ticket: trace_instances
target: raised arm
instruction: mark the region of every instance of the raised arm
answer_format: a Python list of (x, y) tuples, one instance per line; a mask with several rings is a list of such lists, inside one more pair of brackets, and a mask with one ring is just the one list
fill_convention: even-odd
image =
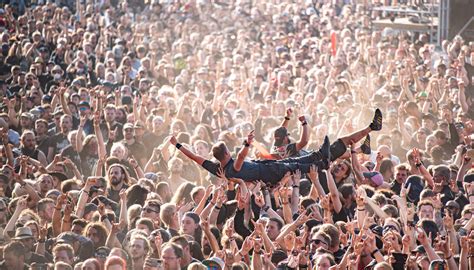
[(300, 139), (296, 144), (297, 151), (298, 151), (304, 148), (308, 144), (309, 140), (309, 129), (304, 115), (302, 115), (297, 119), (301, 122), (302, 126), (302, 131)]
[(331, 198), (331, 202), (333, 203), (334, 210), (337, 214), (338, 213), (341, 211), (342, 205), (339, 197), (339, 193), (337, 187), (333, 178), (332, 174), (326, 170), (324, 171), (326, 175), (329, 192), (329, 194)]
[(173, 145), (186, 156), (198, 164), (202, 166), (204, 162), (207, 160), (203, 157), (196, 154), (192, 152), (188, 149), (179, 143), (175, 137), (176, 136), (171, 136), (169, 140), (172, 145)]
[(244, 146), (239, 152), (236, 160), (233, 166), (236, 171), (240, 171), (242, 167), (243, 163), (245, 159), (248, 154), (251, 143), (252, 144), (254, 137), (254, 130), (253, 130), (248, 134), (246, 142), (245, 140), (244, 142)]

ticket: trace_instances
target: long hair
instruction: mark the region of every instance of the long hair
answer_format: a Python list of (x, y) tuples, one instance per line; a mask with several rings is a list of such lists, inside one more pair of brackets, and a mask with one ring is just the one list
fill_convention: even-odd
[(190, 182), (183, 182), (178, 188), (176, 192), (170, 201), (176, 205), (183, 201), (185, 204), (190, 202), (192, 201), (191, 192), (196, 186), (196, 185)]
[(125, 175), (124, 179), (124, 183), (129, 184), (130, 184), (130, 178), (129, 174), (127, 170), (123, 165), (116, 163), (114, 164), (113, 164), (108, 167), (107, 174), (108, 175), (111, 169), (115, 167), (119, 167), (124, 175)]

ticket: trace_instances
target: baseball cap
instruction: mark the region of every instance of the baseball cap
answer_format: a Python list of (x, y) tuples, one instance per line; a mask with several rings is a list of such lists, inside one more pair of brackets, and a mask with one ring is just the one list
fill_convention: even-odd
[(123, 127), (124, 131), (126, 129), (133, 129), (134, 127), (135, 126), (131, 123), (126, 123)]
[(274, 133), (274, 136), (276, 140), (285, 138), (285, 137), (289, 135), (288, 130), (284, 127), (280, 127), (276, 129)]
[(86, 106), (86, 107), (90, 108), (90, 104), (86, 101), (81, 101), (78, 105), (78, 107), (82, 106)]
[(379, 186), (383, 184), (384, 180), (383, 181), (383, 177), (379, 172), (373, 171), (371, 172), (363, 172), (363, 176), (366, 178), (370, 179), (376, 186)]
[(470, 173), (472, 174), (468, 174), (464, 175), (463, 182), (466, 183), (472, 183), (474, 180), (474, 174)]
[(217, 269), (222, 270), (223, 270), (225, 266), (225, 265), (223, 260), (217, 257), (212, 257), (208, 259), (202, 261), (203, 264), (211, 269), (216, 269), (217, 266)]

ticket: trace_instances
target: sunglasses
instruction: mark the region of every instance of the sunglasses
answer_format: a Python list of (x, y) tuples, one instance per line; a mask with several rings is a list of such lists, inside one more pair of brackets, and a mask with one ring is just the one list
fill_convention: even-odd
[(107, 258), (108, 254), (107, 253), (99, 252), (100, 253), (95, 253), (95, 257), (100, 258)]
[(157, 211), (151, 208), (147, 207), (148, 208), (144, 208), (143, 211), (145, 211), (147, 213), (153, 213), (151, 212), (159, 213), (159, 211)]
[(313, 239), (312, 238), (311, 243), (315, 243), (314, 244), (318, 245), (322, 243), (326, 245), (327, 245), (327, 243), (319, 239)]

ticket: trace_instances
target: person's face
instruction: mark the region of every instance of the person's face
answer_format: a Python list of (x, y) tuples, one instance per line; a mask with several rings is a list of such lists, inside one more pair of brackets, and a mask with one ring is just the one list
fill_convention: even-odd
[(94, 228), (90, 227), (92, 228), (89, 228), (86, 234), (86, 236), (94, 242), (94, 244), (95, 244), (99, 243), (100, 239), (98, 233), (98, 231)]
[(423, 130), (418, 130), (416, 134), (417, 141), (424, 144), (426, 139), (427, 135)]
[(433, 220), (434, 208), (430, 205), (422, 205), (419, 210), (418, 215), (420, 219), (424, 219)]
[(316, 269), (319, 270), (328, 270), (331, 266), (330, 262), (327, 258), (323, 257), (319, 257), (316, 262)]
[(70, 131), (72, 127), (72, 122), (70, 117), (61, 117), (60, 123), (61, 129), (64, 133), (65, 133)]
[(447, 178), (440, 173), (442, 172), (436, 171), (435, 170), (433, 177), (433, 181), (436, 183), (440, 183), (444, 185), (448, 180), (449, 179), (445, 179)]
[(408, 176), (408, 174), (407, 170), (402, 169), (398, 169), (396, 172), (395, 177), (397, 182), (400, 183), (405, 183), (406, 180)]
[(20, 120), (20, 126), (24, 128), (25, 128), (29, 127), (31, 123), (31, 119), (30, 119), (26, 117), (21, 117)]
[(148, 202), (142, 210), (141, 217), (145, 217), (154, 220), (158, 218), (159, 218), (159, 209), (155, 206), (149, 205)]
[(34, 240), (32, 236), (31, 238), (23, 239), (20, 240), (20, 241), (25, 247), (28, 251), (32, 251), (33, 246), (34, 244)]
[(113, 122), (115, 119), (115, 110), (113, 109), (107, 109), (105, 112), (105, 120), (108, 122)]
[(320, 235), (316, 235), (311, 239), (310, 244), (311, 242), (311, 250), (315, 251), (319, 248), (321, 247), (325, 249), (328, 249), (328, 244), (325, 239), (321, 236)]
[(74, 224), (73, 226), (72, 224), (71, 231), (77, 234), (82, 235), (82, 232), (84, 228), (81, 226), (77, 224)]
[(108, 265), (106, 270), (123, 270), (122, 266), (119, 264), (116, 264), (112, 265)]
[(38, 134), (45, 134), (47, 131), (47, 126), (43, 123), (39, 122), (35, 124), (35, 130), (37, 133)]
[(4, 254), (5, 265), (7, 269), (22, 269), (23, 267), (24, 261), (24, 257), (23, 255), (19, 256), (19, 257), (12, 252), (9, 252)]
[(131, 243), (130, 244), (130, 254), (132, 258), (132, 259), (136, 259), (143, 258), (146, 254), (145, 244), (143, 239), (132, 239)]
[(433, 130), (434, 128), (434, 124), (435, 124), (432, 120), (428, 119), (423, 119), (422, 122), (422, 127), (424, 127), (430, 130)]
[(340, 179), (344, 178), (347, 174), (349, 169), (347, 165), (344, 163), (337, 162), (332, 166), (331, 170), (331, 174), (332, 173), (335, 179)]
[(125, 128), (127, 129), (123, 129), (124, 137), (126, 140), (130, 140), (133, 139), (134, 133), (134, 129), (132, 128)]
[[(48, 203), (45, 208), (44, 211), (44, 217), (47, 221), (51, 221), (53, 216), (54, 208), (54, 204), (52, 203)], [(52, 184), (52, 181), (51, 182)]]
[(189, 235), (193, 236), (198, 225), (199, 224), (196, 224), (192, 218), (185, 216), (184, 216), (181, 223), (181, 228), (183, 233)]
[(112, 151), (111, 150), (111, 155), (118, 158), (118, 159), (122, 160), (124, 158), (125, 154), (122, 148), (120, 147), (114, 147)]
[(41, 192), (47, 192), (52, 189), (53, 189), (53, 178), (49, 176), (43, 176), (40, 181), (39, 184)]
[(90, 111), (88, 107), (86, 106), (79, 106), (78, 108), (80, 116), (83, 116), (88, 115), (88, 114)]
[(436, 144), (436, 138), (433, 136), (428, 136), (426, 140), (425, 145), (426, 150), (431, 150), (431, 148), (433, 148)]
[(33, 134), (28, 133), (28, 134), (25, 135), (22, 140), (22, 143), (25, 148), (28, 149), (32, 150), (33, 149), (36, 147), (36, 142), (35, 138)]
[(54, 263), (59, 262), (64, 262), (70, 264), (72, 263), (72, 258), (69, 258), (69, 257), (66, 250), (62, 250), (54, 252), (53, 257), (53, 259)]
[(109, 171), (109, 176), (108, 174), (109, 180), (111, 185), (115, 186), (121, 184), (124, 178), (124, 175), (121, 168), (116, 166), (114, 167), (112, 167)]
[(267, 224), (265, 229), (268, 235), (271, 240), (275, 240), (278, 235), (279, 235), (280, 231), (278, 227), (278, 224), (274, 221), (270, 220)]
[(197, 205), (203, 198), (205, 194), (205, 191), (202, 189), (201, 189), (195, 194), (195, 198), (194, 196), (193, 200), (196, 204)]
[(167, 247), (163, 249), (161, 253), (161, 257), (163, 260), (163, 262), (164, 270), (176, 270), (180, 269), (180, 258), (177, 257), (172, 247)]
[(196, 151), (198, 154), (199, 155), (205, 157), (209, 156), (209, 152), (210, 150), (209, 148), (204, 145), (206, 144), (200, 143), (196, 145)]

